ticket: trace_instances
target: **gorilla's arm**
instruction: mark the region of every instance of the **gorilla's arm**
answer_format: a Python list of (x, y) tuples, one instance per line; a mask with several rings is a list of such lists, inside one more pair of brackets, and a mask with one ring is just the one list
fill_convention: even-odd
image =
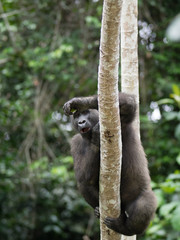
[(72, 115), (74, 110), (77, 110), (81, 112), (88, 109), (98, 109), (98, 102), (97, 95), (93, 95), (95, 96), (83, 97), (77, 97), (73, 98), (64, 104), (63, 109), (66, 115)]
[[(74, 110), (77, 110), (81, 112), (88, 109), (98, 109), (98, 96), (96, 95), (88, 97), (77, 97), (73, 98), (67, 102), (65, 103), (63, 108), (66, 115), (72, 115)], [(120, 112), (122, 117), (122, 121), (125, 122), (131, 122), (133, 119), (135, 115), (136, 111), (136, 105), (134, 96), (132, 95), (127, 94), (119, 92), (119, 100)]]
[(79, 190), (87, 202), (94, 208), (98, 206), (99, 204), (99, 188), (98, 190), (99, 182), (99, 173), (100, 157), (99, 153), (100, 149), (99, 142), (99, 126), (95, 125), (92, 132), (92, 137), (91, 141), (82, 139), (81, 135), (79, 134), (75, 135), (72, 140), (71, 145), (71, 151), (74, 161), (74, 168), (77, 182)]
[(92, 185), (88, 185), (90, 184), (86, 182), (82, 182), (84, 183), (78, 185), (79, 190), (86, 201), (94, 210), (98, 205), (99, 207), (99, 190)]

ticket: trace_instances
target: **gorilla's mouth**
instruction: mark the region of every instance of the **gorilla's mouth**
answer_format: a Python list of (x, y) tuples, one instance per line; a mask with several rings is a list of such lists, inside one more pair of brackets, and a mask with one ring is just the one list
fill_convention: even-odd
[(89, 128), (82, 128), (81, 131), (81, 133), (86, 133), (91, 129)]

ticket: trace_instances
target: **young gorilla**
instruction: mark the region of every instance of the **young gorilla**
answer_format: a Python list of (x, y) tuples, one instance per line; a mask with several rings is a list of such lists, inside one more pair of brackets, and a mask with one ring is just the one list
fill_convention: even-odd
[[(156, 199), (150, 187), (150, 178), (145, 154), (138, 135), (134, 130), (132, 126), (136, 111), (136, 105), (133, 96), (122, 93), (119, 93), (120, 114), (122, 131), (122, 161), (121, 184), (120, 195), (121, 193), (121, 215), (117, 218), (113, 218), (107, 217), (104, 222), (107, 226), (115, 231), (128, 236), (143, 233), (147, 227), (155, 212), (156, 208)], [(64, 104), (64, 111), (66, 115), (73, 115), (72, 120), (73, 125), (79, 133), (73, 137), (71, 144), (71, 150), (74, 161), (74, 165), (75, 173), (79, 189), (85, 199), (95, 210), (96, 216), (99, 217), (99, 181), (100, 159), (100, 141), (99, 124), (98, 103), (97, 96), (90, 97), (74, 98)], [(76, 110), (74, 114), (71, 111)]]

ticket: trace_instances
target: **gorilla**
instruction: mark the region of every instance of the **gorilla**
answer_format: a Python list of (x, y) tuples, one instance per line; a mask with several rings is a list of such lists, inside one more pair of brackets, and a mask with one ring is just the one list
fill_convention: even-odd
[[(121, 125), (122, 143), (122, 161), (121, 184), (120, 190), (121, 200), (121, 215), (117, 218), (106, 217), (104, 221), (108, 228), (124, 235), (131, 236), (137, 234), (142, 234), (148, 226), (155, 213), (157, 204), (155, 195), (152, 191), (150, 184), (150, 178), (147, 161), (141, 142), (138, 135), (133, 128), (133, 123), (136, 112), (136, 103), (133, 95), (123, 93), (119, 93), (119, 101)], [(72, 139), (71, 144), (71, 151), (74, 161), (75, 176), (79, 190), (89, 205), (90, 204), (95, 210), (95, 215), (99, 218), (99, 183), (100, 161), (100, 136), (99, 125), (98, 102), (98, 97), (96, 96), (74, 98), (65, 103), (63, 108), (66, 115), (71, 115), (72, 124), (78, 132)]]

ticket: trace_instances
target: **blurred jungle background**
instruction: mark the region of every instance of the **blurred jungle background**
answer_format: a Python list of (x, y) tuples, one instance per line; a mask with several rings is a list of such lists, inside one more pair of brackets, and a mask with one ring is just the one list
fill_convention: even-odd
[[(87, 96), (97, 93), (97, 76), (102, 6), (102, 0), (0, 0), (0, 124), (0, 240), (44, 240), (48, 239), (75, 240), (85, 239), (98, 240), (99, 236), (99, 227), (92, 210), (78, 193), (73, 171), (73, 161), (70, 155), (69, 141), (74, 133), (68, 119), (63, 113), (62, 106), (66, 101), (75, 96)], [(180, 1), (176, 0), (157, 1), (153, 0), (139, 0), (139, 43), (141, 130), (141, 138), (148, 158), (152, 181), (152, 186), (158, 198), (158, 210), (155, 218), (144, 235), (137, 238), (144, 240), (180, 240), (180, 43), (169, 41), (166, 35), (167, 27), (180, 11)]]

